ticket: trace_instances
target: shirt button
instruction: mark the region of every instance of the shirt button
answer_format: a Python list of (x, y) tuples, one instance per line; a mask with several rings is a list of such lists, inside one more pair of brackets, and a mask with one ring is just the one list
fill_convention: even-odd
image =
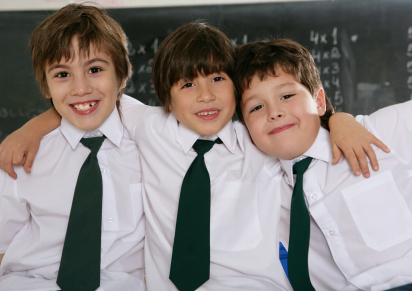
[(101, 168), (101, 172), (104, 173), (105, 172), (105, 168)]
[(313, 199), (317, 199), (317, 195), (316, 194), (312, 194), (311, 197)]
[(335, 232), (332, 230), (329, 231), (329, 236), (334, 236)]
[(113, 222), (113, 218), (111, 217), (109, 217), (108, 220), (110, 223)]
[(103, 253), (103, 248), (101, 248), (101, 253)]

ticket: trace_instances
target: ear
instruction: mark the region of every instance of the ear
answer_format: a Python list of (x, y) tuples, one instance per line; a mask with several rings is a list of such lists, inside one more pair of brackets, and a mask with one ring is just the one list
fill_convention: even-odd
[(317, 105), (318, 116), (322, 116), (325, 114), (326, 110), (325, 93), (323, 87), (319, 87), (316, 95), (315, 99), (314, 99)]
[(124, 89), (126, 86), (127, 80), (126, 79), (122, 80), (122, 81), (119, 87), (119, 91), (121, 89)]

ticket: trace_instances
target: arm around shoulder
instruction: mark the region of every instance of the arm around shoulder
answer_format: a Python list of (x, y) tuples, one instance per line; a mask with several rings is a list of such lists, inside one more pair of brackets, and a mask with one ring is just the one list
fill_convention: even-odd
[(372, 167), (375, 171), (379, 168), (376, 156), (371, 144), (374, 144), (386, 152), (390, 151), (389, 150), (386, 145), (372, 134), (360, 124), (355, 119), (352, 115), (345, 113), (336, 113), (329, 119), (330, 134), (333, 157), (333, 163), (336, 164), (340, 159), (342, 151), (351, 166), (352, 169), (356, 175), (360, 175), (361, 171), (367, 179), (370, 175), (368, 162), (366, 156), (368, 156)]
[(8, 136), (0, 145), (0, 167), (14, 179), (18, 177), (14, 171), (13, 165), (24, 165), (26, 172), (30, 173), (32, 164), (39, 147), (41, 139), (47, 134), (55, 129), (60, 125), (61, 117), (53, 107), (45, 112), (29, 121), (22, 127)]
[(408, 101), (406, 102), (397, 104), (383, 108), (375, 112), (368, 116), (357, 116), (356, 119), (369, 130), (380, 138), (392, 149), (393, 149), (399, 153), (405, 152), (405, 153), (409, 152), (409, 149), (412, 144), (412, 124), (411, 120), (412, 112), (412, 101)]
[(132, 140), (137, 141), (138, 131), (136, 127), (144, 122), (144, 118), (142, 118), (145, 112), (152, 107), (144, 104), (141, 102), (131, 97), (126, 95), (122, 95), (120, 102), (120, 108), (119, 110), (122, 117), (122, 122), (124, 126), (128, 132)]

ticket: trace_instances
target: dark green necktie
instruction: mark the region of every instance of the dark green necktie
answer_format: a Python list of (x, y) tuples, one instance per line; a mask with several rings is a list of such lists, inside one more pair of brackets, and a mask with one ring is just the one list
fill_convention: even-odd
[(93, 138), (81, 139), (81, 143), (92, 151), (83, 164), (79, 173), (72, 204), (63, 250), (57, 282), (62, 291), (95, 291), (100, 285), (101, 234), (102, 206), (102, 190), (103, 192), (101, 171), (98, 163), (97, 154), (106, 136)]
[(220, 139), (213, 141), (197, 140), (193, 147), (198, 154), (190, 166), (183, 180), (180, 196), (176, 225), (170, 274), (169, 278), (180, 291), (194, 291), (209, 279), (210, 265), (210, 202), (211, 198), (210, 187), (210, 177), (204, 161), (204, 155), (212, 148), (215, 143), (223, 143)]
[(308, 255), (310, 235), (310, 219), (304, 196), (303, 185), (303, 175), (312, 161), (312, 158), (307, 158), (298, 162), (293, 166), (293, 170), (296, 175), (296, 182), (293, 191), (291, 203), (290, 226), (290, 233), (288, 255), (288, 271), (289, 279), (294, 290), (297, 291), (306, 291), (315, 290), (312, 285), (310, 280), (308, 268)]

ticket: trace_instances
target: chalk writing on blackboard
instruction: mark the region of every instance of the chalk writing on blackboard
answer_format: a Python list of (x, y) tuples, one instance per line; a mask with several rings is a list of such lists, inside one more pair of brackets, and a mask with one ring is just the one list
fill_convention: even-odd
[(136, 88), (132, 79), (128, 80), (127, 84), (124, 90), (124, 93), (127, 94), (133, 94), (136, 90)]
[(342, 106), (344, 101), (342, 96), (339, 73), (341, 72), (339, 61), (342, 56), (338, 44), (338, 28), (334, 27), (331, 31), (318, 31), (310, 30), (309, 39), (313, 46), (310, 51), (312, 56), (318, 67), (319, 72), (324, 88), (331, 100), (333, 104), (338, 110), (342, 110)]
[(138, 74), (142, 74), (146, 73), (147, 74), (151, 74), (152, 72), (152, 70), (153, 58), (152, 58), (148, 60), (146, 64), (140, 65), (138, 70), (137, 72)]
[(140, 55), (140, 54), (145, 55), (146, 53), (146, 46), (144, 45), (139, 44), (138, 47), (137, 54)]
[(25, 118), (30, 119), (44, 112), (46, 110), (44, 109), (36, 108), (32, 108), (28, 110), (24, 110), (21, 108), (14, 109), (10, 108), (6, 108), (2, 107), (4, 108), (0, 108), (0, 119), (13, 118)]
[(412, 89), (412, 76), (409, 76), (407, 82), (408, 88), (411, 89)]
[(133, 46), (131, 42), (128, 40), (128, 42), (127, 47), (129, 56), (132, 56), (136, 54), (136, 50)]
[(411, 60), (407, 62), (407, 71), (410, 73), (412, 73), (412, 60)]
[(408, 45), (407, 51), (406, 55), (407, 53), (407, 56), (412, 57), (412, 43)]
[(151, 44), (151, 48), (153, 49), (154, 55), (157, 51), (159, 46), (159, 42), (158, 38), (155, 38), (155, 39), (152, 45)]

